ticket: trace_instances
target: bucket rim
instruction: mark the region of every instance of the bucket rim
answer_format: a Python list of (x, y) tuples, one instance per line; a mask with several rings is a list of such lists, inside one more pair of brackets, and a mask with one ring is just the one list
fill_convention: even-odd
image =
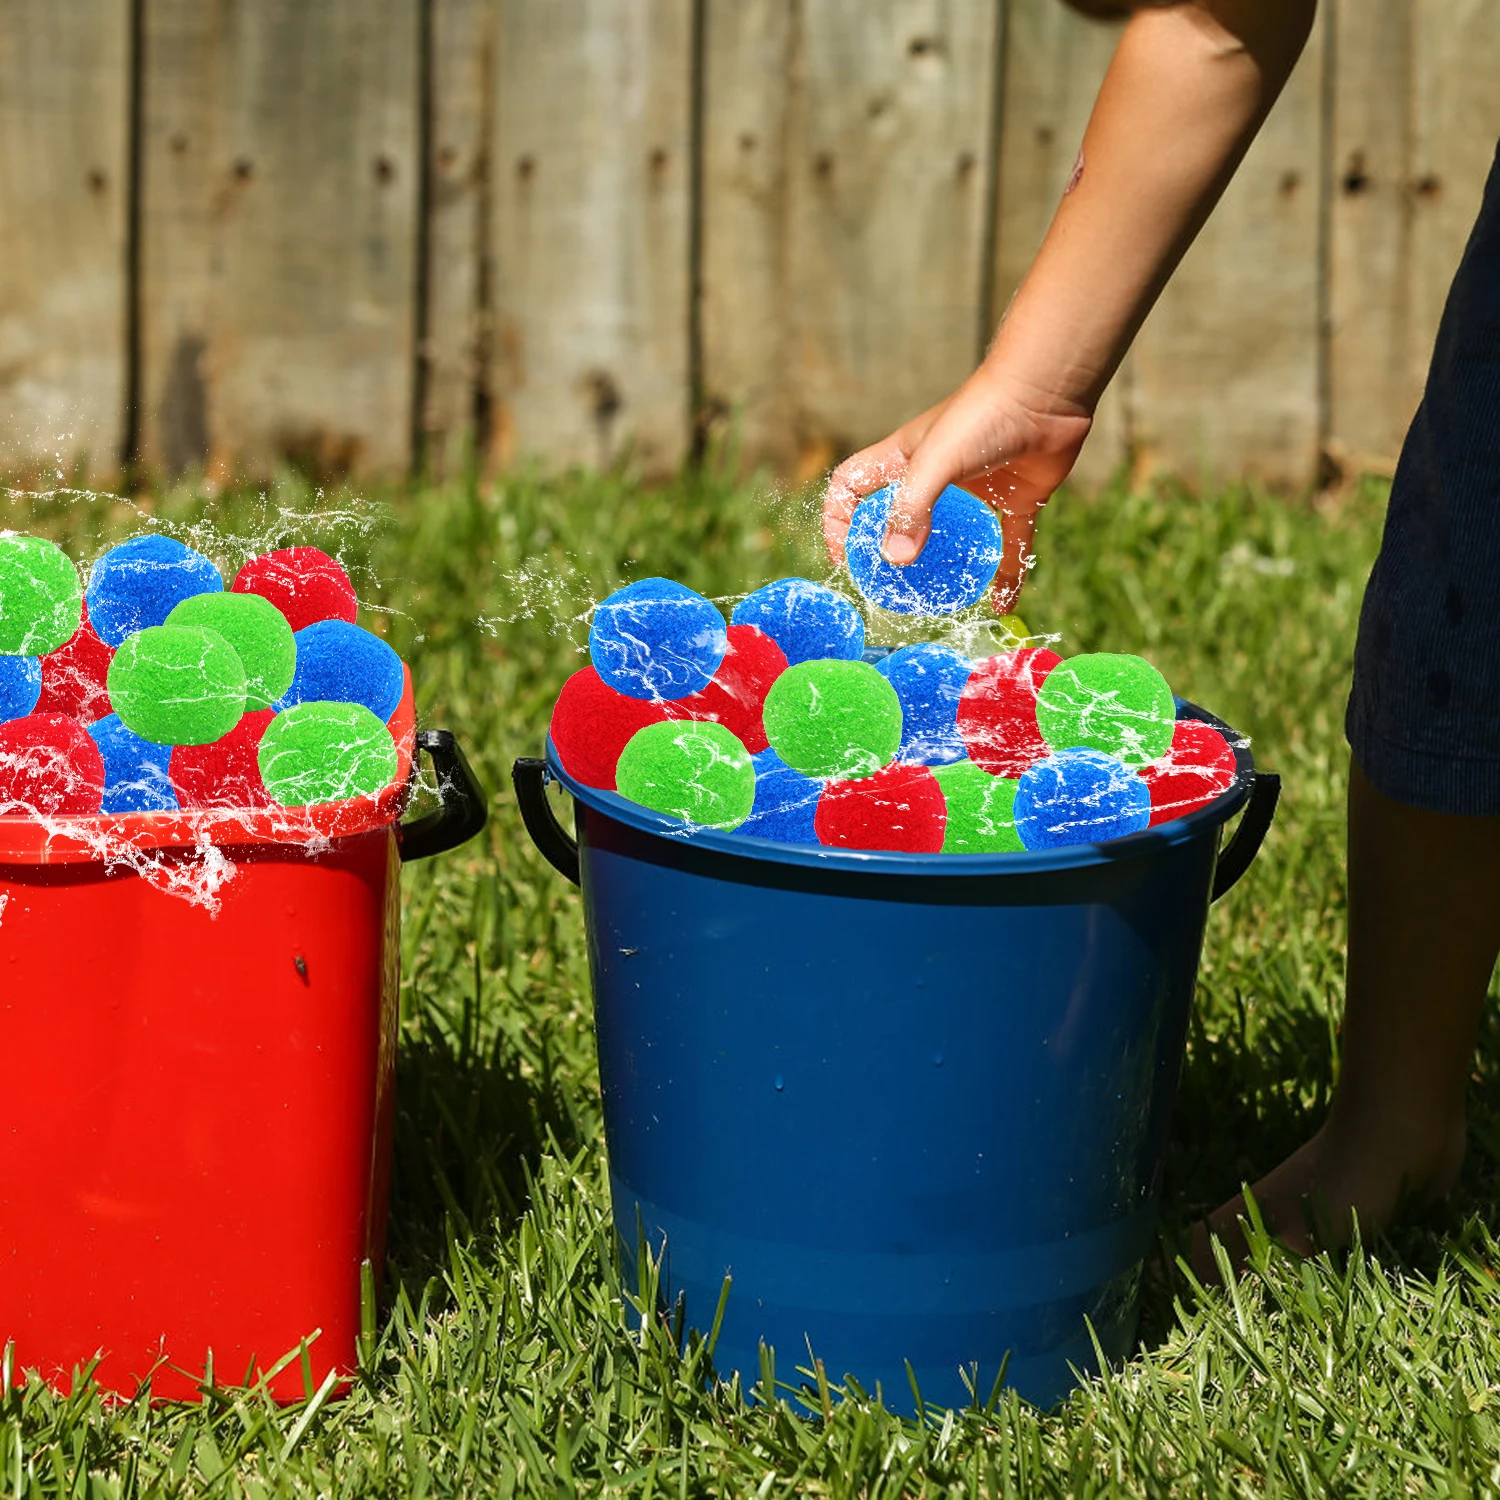
[(1236, 757), (1236, 775), (1230, 787), (1210, 802), (1188, 814), (1109, 842), (1076, 845), (1054, 850), (969, 854), (917, 853), (836, 849), (818, 845), (792, 844), (684, 823), (610, 792), (582, 784), (563, 769), (549, 732), (546, 741), (546, 774), (587, 807), (639, 831), (680, 844), (772, 864), (861, 873), (921, 874), (957, 878), (1035, 874), (1093, 868), (1155, 855), (1202, 838), (1216, 830), (1243, 807), (1257, 774), (1249, 740), (1221, 719), (1191, 701), (1174, 697), (1178, 720), (1198, 720), (1221, 732)]

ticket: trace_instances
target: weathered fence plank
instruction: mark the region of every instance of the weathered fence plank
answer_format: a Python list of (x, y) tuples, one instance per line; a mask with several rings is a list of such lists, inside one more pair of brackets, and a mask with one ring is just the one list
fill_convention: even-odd
[(539, 458), (552, 465), (609, 465), (628, 450), (646, 473), (668, 471), (682, 459), (689, 445), (689, 293), (692, 0), (501, 0), (492, 181), (494, 454), (502, 462)]
[(417, 0), (262, 0), (251, 7), (228, 0), (144, 0), (141, 300), (142, 455), (157, 470), (264, 475), (288, 455), (328, 474), (403, 473), (411, 440), (417, 187), (419, 33)]
[[(992, 320), (998, 323), (1038, 250), (1075, 162), (1097, 91), (1122, 28), (1086, 20), (1054, 0), (1012, 0), (1007, 13), (1004, 46), (1004, 80), (999, 134), (998, 209), (991, 297)], [(1075, 480), (1086, 486), (1099, 484), (1117, 468), (1129, 447), (1130, 357), (1100, 403), (1092, 432), (1075, 469)]]
[(1323, 293), (1320, 219), (1324, 145), (1323, 112), (1324, 21), (1321, 17), (1307, 48), (1234, 180), (1149, 317), (1136, 343), (1131, 394), (1133, 435), (1141, 467), (1169, 468), (1203, 482), (1231, 476), (1256, 476), (1297, 486), (1311, 484), (1317, 475), (1321, 432), (1320, 325)]
[(793, 422), (806, 466), (872, 440), (941, 397), (968, 374), (976, 360), (982, 292), (999, 6), (990, 2), (948, 6), (937, 0), (804, 0), (790, 132), (787, 225), (789, 368), (795, 403)]
[(127, 377), (130, 19), (129, 0), (0, 0), (0, 413), (0, 474), (52, 478), (81, 459), (89, 482), (104, 484), (115, 474), (124, 441)]
[(493, 0), (429, 0), (426, 97), (427, 123), (422, 325), (418, 369), (420, 464), (437, 476), (459, 472), (483, 412), (484, 317), (489, 289), (482, 278), (488, 252), (488, 139), (493, 127), (496, 10)]

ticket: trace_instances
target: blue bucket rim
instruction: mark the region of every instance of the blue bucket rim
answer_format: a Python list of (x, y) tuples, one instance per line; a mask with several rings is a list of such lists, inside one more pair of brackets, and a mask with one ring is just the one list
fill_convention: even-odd
[(1248, 740), (1219, 718), (1190, 701), (1176, 697), (1177, 720), (1192, 719), (1206, 723), (1222, 733), (1237, 757), (1234, 783), (1210, 803), (1182, 817), (1112, 841), (1021, 853), (937, 854), (834, 849), (819, 845), (792, 844), (687, 824), (610, 792), (581, 784), (563, 769), (549, 732), (546, 741), (546, 774), (584, 805), (634, 829), (674, 842), (768, 863), (829, 870), (909, 876), (916, 873), (953, 877), (1025, 875), (1099, 867), (1137, 858), (1150, 857), (1195, 840), (1227, 821), (1244, 805), (1256, 775)]

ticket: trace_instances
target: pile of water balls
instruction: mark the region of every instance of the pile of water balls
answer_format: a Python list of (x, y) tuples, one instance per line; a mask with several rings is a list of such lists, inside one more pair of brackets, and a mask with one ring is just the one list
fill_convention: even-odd
[(689, 824), (791, 843), (863, 850), (958, 854), (1016, 852), (1108, 841), (1184, 815), (1227, 791), (1237, 775), (1234, 749), (1208, 724), (1176, 718), (1174, 696), (1161, 674), (1142, 658), (1105, 652), (1063, 658), (1049, 649), (1027, 646), (974, 661), (937, 642), (907, 646), (867, 662), (863, 618), (850, 602), (826, 586), (798, 577), (771, 583), (740, 601), (727, 624), (712, 602), (678, 583), (652, 577), (622, 589), (597, 606), (590, 631), (590, 664), (567, 680), (553, 712), (549, 736), (567, 775)]
[(357, 596), (342, 565), (317, 548), (293, 547), (250, 558), (228, 587), (211, 559), (163, 534), (138, 535), (98, 557), (84, 580), (67, 553), (46, 538), (0, 532), (0, 815), (41, 817), (310, 806), (379, 793), (398, 777), (400, 743), (412, 728), (409, 672), (391, 646), (356, 624)]

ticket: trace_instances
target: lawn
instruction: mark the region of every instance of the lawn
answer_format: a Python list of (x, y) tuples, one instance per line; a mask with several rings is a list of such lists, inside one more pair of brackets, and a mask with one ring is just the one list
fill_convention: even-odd
[[(279, 1409), (255, 1393), (212, 1389), (194, 1406), (109, 1405), (87, 1386), (63, 1398), (34, 1381), (0, 1398), (0, 1496), (339, 1495), (1359, 1495), (1492, 1493), (1500, 1483), (1500, 1360), (1492, 1221), (1500, 1191), (1500, 1039), (1492, 1013), (1473, 1077), (1471, 1152), (1456, 1199), (1362, 1251), (1298, 1265), (1266, 1245), (1237, 1289), (1198, 1296), (1181, 1281), (1148, 1294), (1138, 1356), (1045, 1414), (1003, 1397), (994, 1407), (908, 1424), (861, 1400), (807, 1405), (790, 1389), (759, 1405), (706, 1380), (706, 1354), (651, 1323), (633, 1330), (613, 1263), (580, 900), (529, 847), (509, 791), (508, 762), (539, 747), (553, 696), (579, 661), (589, 602), (631, 577), (660, 572), (720, 597), (817, 564), (811, 499), (696, 475), (656, 490), (611, 477), (324, 498), (289, 478), (265, 496), (164, 495), (143, 502), (178, 525), (213, 524), (220, 561), (237, 563), (255, 544), (296, 539), (338, 543), (394, 645), (412, 662), (423, 722), (458, 730), (492, 796), (493, 819), (482, 840), (405, 875), (403, 1020), (390, 1269), (359, 1384), (347, 1400)], [(1259, 863), (1212, 915), (1169, 1161), (1165, 1214), (1169, 1234), (1279, 1158), (1316, 1124), (1338, 1067), (1337, 1006), (1343, 963), (1342, 807), (1347, 763), (1340, 727), (1360, 591), (1377, 543), (1384, 493), (1371, 486), (1314, 504), (1234, 490), (1196, 497), (1165, 486), (1152, 493), (1059, 498), (1042, 519), (1040, 564), (1021, 608), (1034, 628), (1060, 633), (1064, 650), (1136, 650), (1157, 662), (1174, 686), (1252, 735), (1258, 760), (1284, 777), (1282, 810)], [(70, 535), (84, 554), (134, 517), (123, 501), (11, 499), (0, 525)]]

